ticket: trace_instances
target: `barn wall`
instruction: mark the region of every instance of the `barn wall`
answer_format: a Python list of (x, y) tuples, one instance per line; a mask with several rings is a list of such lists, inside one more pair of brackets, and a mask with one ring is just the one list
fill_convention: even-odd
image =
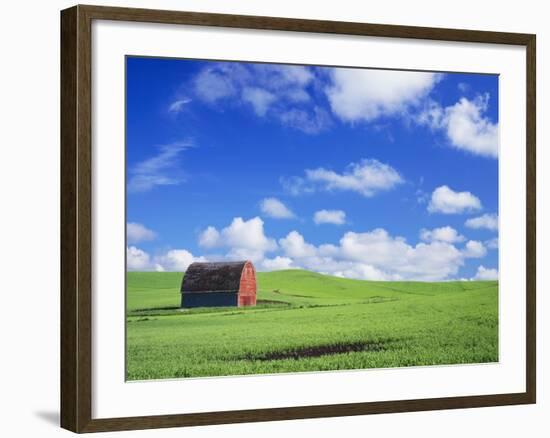
[(240, 306), (252, 306), (256, 305), (257, 282), (256, 283), (255, 271), (253, 267), (250, 263), (247, 263), (244, 268), (243, 272), (241, 276), (239, 297), (238, 304)]
[(247, 296), (243, 295), (239, 295), (238, 301), (238, 305), (239, 307), (250, 306), (255, 306), (256, 304), (256, 295), (251, 295)]
[(185, 308), (204, 307), (213, 307), (234, 306), (238, 306), (238, 294), (234, 292), (208, 292), (204, 293), (183, 293), (181, 307)]

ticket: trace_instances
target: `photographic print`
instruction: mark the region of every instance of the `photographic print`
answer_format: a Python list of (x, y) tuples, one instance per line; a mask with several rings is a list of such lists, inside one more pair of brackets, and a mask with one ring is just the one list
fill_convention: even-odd
[(499, 362), (498, 311), (498, 200), (499, 102), (498, 75), (486, 74), (372, 69), (343, 66), (318, 66), (126, 56), (126, 379), (140, 380), (490, 363)]

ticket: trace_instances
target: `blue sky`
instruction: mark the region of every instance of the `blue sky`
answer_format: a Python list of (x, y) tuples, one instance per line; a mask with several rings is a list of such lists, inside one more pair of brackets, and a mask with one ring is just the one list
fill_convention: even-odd
[(494, 279), (498, 274), (498, 75), (419, 72), (127, 57), (127, 261), (129, 270), (185, 270), (191, 261), (251, 259), (259, 270), (302, 268), (344, 277), (378, 280)]

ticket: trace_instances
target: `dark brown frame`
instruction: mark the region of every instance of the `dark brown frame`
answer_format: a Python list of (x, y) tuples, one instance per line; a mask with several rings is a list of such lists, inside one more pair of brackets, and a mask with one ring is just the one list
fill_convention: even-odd
[[(80, 5), (61, 11), (61, 427), (76, 432), (90, 432), (297, 419), (462, 408), (536, 403), (536, 396), (536, 140), (536, 35), (510, 33), (297, 19), (89, 6)], [(91, 192), (92, 163), (91, 148), (91, 20), (110, 20), (304, 32), (499, 44), (526, 46), (527, 55), (526, 120), (527, 183), (526, 288), (527, 311), (526, 326), (526, 392), (519, 393), (328, 405), (119, 418), (92, 419), (92, 359), (91, 249), (92, 245)]]

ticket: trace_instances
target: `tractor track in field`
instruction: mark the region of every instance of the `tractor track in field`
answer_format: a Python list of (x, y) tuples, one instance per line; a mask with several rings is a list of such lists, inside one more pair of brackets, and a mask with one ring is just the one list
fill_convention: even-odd
[(289, 359), (298, 360), (306, 358), (312, 358), (333, 355), (360, 352), (375, 352), (384, 351), (390, 348), (390, 344), (398, 340), (396, 339), (383, 339), (376, 341), (362, 341), (311, 346), (279, 351), (275, 351), (256, 355), (250, 354), (243, 357), (244, 360), (259, 361), (268, 361), (285, 360)]

